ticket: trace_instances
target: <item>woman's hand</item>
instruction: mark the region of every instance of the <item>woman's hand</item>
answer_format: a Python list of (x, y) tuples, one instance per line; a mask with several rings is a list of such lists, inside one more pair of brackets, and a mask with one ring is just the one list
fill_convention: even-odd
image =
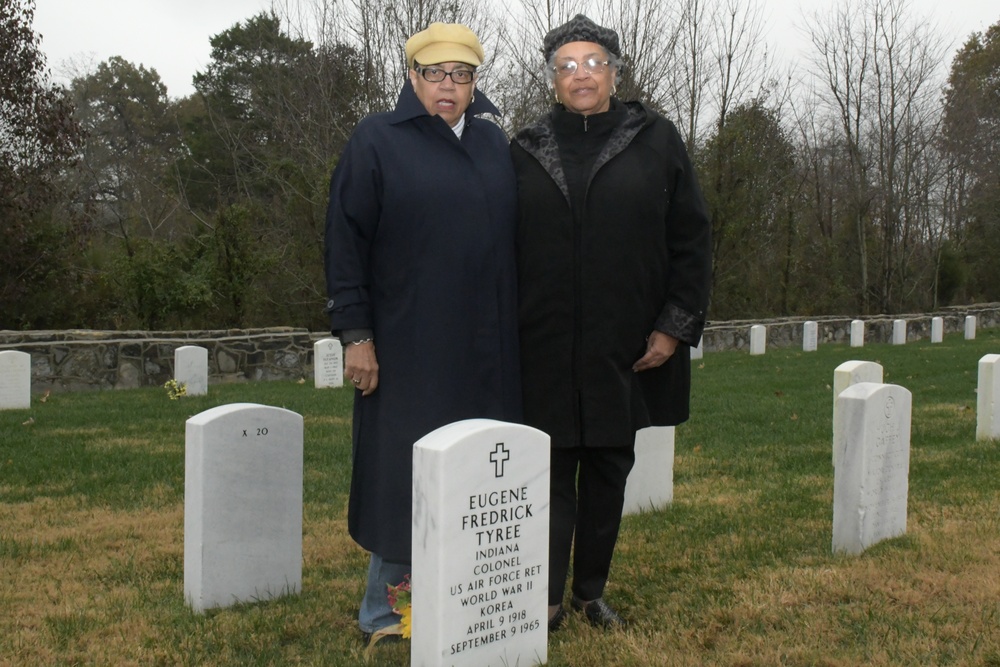
[(373, 393), (378, 385), (378, 363), (376, 357), (374, 343), (370, 341), (358, 344), (347, 344), (344, 351), (345, 377), (350, 380), (355, 387), (362, 391), (362, 396), (367, 396)]
[(647, 345), (645, 354), (633, 364), (632, 371), (639, 372), (651, 369), (660, 366), (668, 360), (674, 353), (679, 343), (677, 339), (659, 331), (654, 331), (647, 337)]

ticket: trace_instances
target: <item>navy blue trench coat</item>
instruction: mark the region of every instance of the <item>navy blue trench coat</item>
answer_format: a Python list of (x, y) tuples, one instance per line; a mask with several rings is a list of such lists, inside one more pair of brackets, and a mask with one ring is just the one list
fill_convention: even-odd
[(516, 185), (508, 144), (500, 128), (476, 114), (499, 112), (480, 90), (468, 110), (461, 141), (443, 119), (428, 114), (407, 80), (393, 112), (371, 115), (358, 124), (332, 175), (326, 226), (326, 273), (331, 330), (372, 329), (379, 368), (379, 387), (366, 398), (356, 389), (353, 418), (353, 465), (348, 518), (350, 534), (362, 547), (394, 562), (410, 562), (412, 445), (435, 428), (469, 417), (521, 421), (521, 404), (516, 313)]

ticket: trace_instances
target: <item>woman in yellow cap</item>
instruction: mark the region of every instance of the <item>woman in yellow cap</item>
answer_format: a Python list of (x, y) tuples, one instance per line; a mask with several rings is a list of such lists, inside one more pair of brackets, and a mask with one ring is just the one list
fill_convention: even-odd
[(347, 523), (352, 537), (371, 554), (367, 589), (358, 618), (366, 637), (397, 622), (388, 603), (386, 586), (399, 584), (410, 569), (412, 446), (417, 439), (440, 426), (469, 417), (519, 421), (521, 412), (516, 320), (515, 257), (516, 185), (506, 137), (497, 125), (476, 115), (500, 112), (476, 87), (477, 71), (485, 56), (476, 34), (463, 25), (435, 23), (408, 39), (405, 50), (409, 71), (394, 111), (371, 115), (358, 124), (333, 173), (326, 227), (326, 272), (331, 330), (345, 345), (345, 375), (355, 386), (352, 480)]

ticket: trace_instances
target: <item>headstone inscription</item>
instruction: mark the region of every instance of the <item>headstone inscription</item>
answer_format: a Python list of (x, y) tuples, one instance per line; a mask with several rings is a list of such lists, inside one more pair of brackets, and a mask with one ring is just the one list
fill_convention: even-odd
[(893, 320), (892, 337), (892, 345), (905, 345), (906, 341), (907, 329), (906, 320), (900, 319)]
[(332, 338), (316, 341), (313, 346), (314, 372), (314, 387), (319, 388), (340, 388), (343, 384), (343, 349), (340, 341)]
[(850, 347), (864, 347), (865, 329), (865, 325), (863, 320), (852, 320), (850, 328)]
[[(843, 391), (851, 386), (862, 382), (877, 383), (882, 384), (884, 375), (883, 367), (876, 362), (851, 360), (841, 364), (834, 370), (833, 391), (833, 423), (837, 423), (838, 398)], [(834, 440), (833, 455), (833, 465), (836, 466), (839, 459), (843, 453), (836, 449), (836, 440)]]
[(934, 316), (931, 321), (931, 343), (934, 344), (943, 342), (943, 329), (944, 323), (943, 318), (939, 316)]
[(858, 554), (880, 541), (906, 533), (912, 395), (906, 388), (891, 384), (859, 383), (848, 388), (840, 395), (834, 432), (838, 448), (845, 452), (835, 468), (832, 547), (834, 552)]
[(803, 351), (808, 352), (817, 351), (818, 343), (818, 324), (814, 321), (806, 321), (803, 325)]
[(673, 474), (675, 443), (675, 426), (641, 428), (636, 434), (635, 443), (635, 463), (627, 479), (623, 515), (635, 514), (662, 509), (672, 503), (673, 493)]
[(471, 419), (444, 426), (419, 439), (413, 449), (412, 617), (411, 666), (496, 667), (543, 664), (547, 661), (547, 591), (549, 500), (549, 436), (533, 428), (486, 419)]
[(191, 396), (207, 394), (208, 386), (208, 350), (202, 346), (179, 346), (175, 351), (174, 360), (175, 364), (174, 379), (185, 386), (185, 394)]
[(750, 332), (750, 355), (761, 355), (765, 354), (766, 348), (767, 329), (765, 325), (752, 325)]
[(703, 347), (704, 341), (703, 337), (700, 338), (697, 346), (690, 348), (690, 356), (691, 360), (701, 360), (704, 356), (704, 351)]
[(31, 383), (31, 355), (25, 352), (12, 350), (0, 351), (0, 410), (17, 409), (29, 409), (31, 405), (30, 389)]
[(1000, 438), (1000, 354), (987, 354), (980, 359), (978, 366), (977, 406), (977, 422), (976, 437), (977, 441), (995, 439)]
[(186, 420), (184, 524), (184, 597), (196, 613), (241, 602), (255, 602), (301, 591), (302, 549), (303, 418), (298, 414), (281, 408), (245, 403), (217, 406)]
[(964, 326), (964, 336), (966, 340), (973, 340), (976, 338), (977, 320), (976, 316), (970, 315), (965, 317)]

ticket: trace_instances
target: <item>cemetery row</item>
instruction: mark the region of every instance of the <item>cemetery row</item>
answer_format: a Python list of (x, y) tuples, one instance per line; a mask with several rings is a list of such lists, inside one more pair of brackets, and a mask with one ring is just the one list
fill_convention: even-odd
[[(762, 324), (750, 326), (749, 352), (752, 356), (765, 354), (767, 345), (768, 327)], [(817, 351), (819, 342), (819, 324), (815, 321), (805, 321), (802, 326), (802, 351), (807, 352)], [(850, 347), (855, 348), (864, 347), (866, 336), (866, 326), (865, 321), (857, 319), (850, 322)], [(908, 339), (908, 321), (904, 319), (894, 319), (892, 323), (890, 343), (894, 345), (905, 345)], [(932, 344), (943, 342), (945, 324), (943, 316), (931, 317), (930, 340)], [(964, 336), (966, 340), (975, 340), (978, 320), (976, 316), (970, 315), (964, 318)], [(703, 357), (703, 340), (697, 347), (692, 349), (692, 359), (699, 359)]]
[[(6, 370), (0, 374), (0, 409), (18, 409), (30, 407), (33, 367), (33, 358), (30, 353), (17, 350), (0, 350)], [(182, 345), (173, 350), (173, 380), (184, 388), (186, 395), (199, 395), (206, 394), (211, 375), (210, 353), (207, 347), (196, 345)], [(313, 378), (316, 388), (339, 387), (343, 384), (342, 347), (337, 339), (326, 338), (313, 342), (311, 353)], [(768, 333), (767, 325), (757, 324), (749, 328), (749, 351), (751, 355), (761, 355), (766, 352)], [(817, 350), (819, 342), (819, 324), (813, 320), (802, 324), (802, 350), (808, 352)], [(862, 320), (853, 320), (850, 324), (850, 347), (863, 347), (866, 339), (866, 323)], [(908, 341), (907, 320), (897, 319), (892, 322), (892, 345), (903, 345)], [(937, 344), (943, 341), (944, 329), (944, 317), (932, 317), (930, 341)], [(975, 339), (978, 317), (970, 315), (964, 319), (964, 335), (967, 340)], [(704, 357), (703, 341), (691, 351), (692, 360)], [(297, 365), (297, 356), (285, 349), (285, 358), (295, 357), (295, 363), (287, 362), (293, 366)], [(126, 386), (138, 386), (134, 381)], [(216, 365), (224, 364), (216, 358)], [(259, 379), (268, 379), (263, 374)], [(225, 364), (236, 363), (230, 360)]]
[[(413, 580), (411, 665), (488, 666), (545, 664), (547, 657), (547, 571), (549, 491), (549, 437), (527, 426), (477, 419), (446, 425), (416, 442), (413, 453), (412, 576)], [(291, 411), (249, 403), (215, 407), (188, 420), (186, 439), (184, 596), (197, 612), (246, 600), (259, 601), (301, 591), (303, 418)], [(883, 382), (883, 367), (871, 361), (848, 361), (834, 370), (833, 444), (834, 485), (832, 551), (857, 555), (880, 541), (906, 534), (912, 399), (908, 389)], [(628, 481), (626, 513), (660, 509), (672, 501), (674, 428), (646, 428), (637, 435), (635, 468)], [(979, 362), (977, 439), (1000, 438), (1000, 355), (989, 354)]]
[[(75, 330), (22, 332), (0, 330), (0, 351), (23, 351), (31, 354), (32, 390), (36, 392), (99, 389), (124, 389), (162, 385), (175, 375), (174, 355), (177, 347), (198, 346), (208, 349), (209, 381), (215, 383), (308, 378), (314, 372), (316, 343), (330, 335), (291, 328), (264, 329), (164, 332)], [(797, 347), (815, 339), (818, 344), (855, 342), (854, 345), (891, 342), (899, 324), (887, 316), (873, 316), (860, 320), (834, 317), (814, 318), (815, 334), (809, 333), (798, 318), (772, 319), (754, 322), (710, 322), (705, 330), (703, 346), (704, 351), (746, 350), (751, 347), (752, 324), (766, 328), (766, 346), (777, 348)], [(980, 328), (1000, 328), (1000, 304), (983, 304), (943, 310), (936, 315), (905, 315), (906, 340), (933, 338), (936, 328), (944, 333), (959, 332), (969, 324), (969, 316), (976, 319)], [(862, 322), (863, 332), (857, 333), (858, 321)]]
[[(414, 583), (411, 665), (473, 665), (544, 664), (547, 659), (547, 588), (549, 436), (529, 427), (487, 420), (471, 420), (447, 425), (414, 444), (412, 578)], [(265, 601), (302, 591), (303, 418), (296, 413), (272, 406), (238, 403), (211, 408), (186, 422), (184, 516), (184, 597), (196, 613), (245, 601)], [(871, 361), (848, 361), (834, 371), (832, 464), (834, 473), (832, 551), (858, 555), (879, 541), (906, 534), (912, 398), (907, 388), (883, 382), (883, 367)], [(626, 513), (660, 509), (672, 501), (674, 428), (652, 428), (637, 434), (635, 467), (626, 491)], [(1000, 354), (987, 354), (979, 361), (976, 439), (1000, 439)], [(28, 406), (29, 354), (13, 351), (0, 352), (0, 401), (13, 408)], [(207, 350), (194, 345), (176, 349), (175, 380), (193, 395), (208, 391)], [(342, 350), (335, 340), (316, 342), (316, 387), (343, 386)], [(811, 350), (813, 329), (806, 322), (804, 339)], [(900, 328), (898, 345), (905, 343), (905, 328)], [(751, 352), (764, 353), (762, 343)], [(974, 336), (974, 322), (966, 336)]]

